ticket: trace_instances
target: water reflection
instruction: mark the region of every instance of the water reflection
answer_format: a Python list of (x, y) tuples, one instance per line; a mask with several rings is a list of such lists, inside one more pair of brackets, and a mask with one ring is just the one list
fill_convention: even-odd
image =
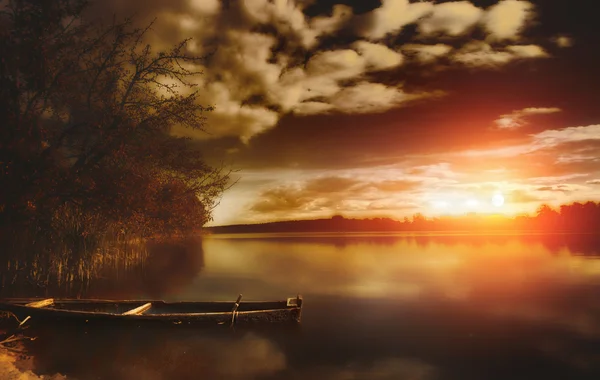
[(596, 259), (598, 239), (590, 236), (426, 236), (340, 235), (286, 236), (232, 236), (214, 235), (195, 243), (195, 248), (170, 257), (143, 276), (120, 283), (129, 297), (151, 294), (167, 299), (232, 299), (241, 291), (246, 299), (268, 299), (303, 293), (305, 300), (301, 330), (233, 331), (209, 335), (202, 331), (118, 331), (42, 332), (33, 345), (37, 373), (64, 373), (76, 379), (194, 379), (200, 377), (214, 379), (424, 379), (600, 379), (600, 260)]
[(36, 370), (41, 373), (52, 373), (61, 372), (67, 367), (72, 376), (78, 379), (143, 379), (154, 380), (207, 378), (212, 379), (251, 379), (261, 376), (273, 374), (286, 368), (286, 357), (277, 345), (265, 338), (250, 332), (235, 334), (219, 334), (211, 333), (195, 334), (188, 331), (156, 330), (151, 332), (134, 330), (89, 331), (49, 330), (40, 333), (38, 339), (28, 346), (35, 358), (34, 362)]
[(317, 367), (294, 373), (289, 374), (289, 379), (318, 379), (341, 380), (359, 379), (382, 380), (396, 380), (400, 379), (421, 380), (432, 380), (437, 378), (436, 369), (432, 366), (418, 360), (402, 358), (388, 358), (371, 363), (349, 363), (342, 367), (328, 366)]
[(60, 272), (47, 271), (44, 283), (32, 281), (39, 271), (35, 261), (21, 262), (17, 265), (12, 264), (7, 260), (0, 268), (0, 281), (2, 285), (0, 297), (48, 297), (125, 299), (146, 298), (161, 298), (167, 296), (175, 296), (198, 276), (204, 267), (204, 253), (201, 238), (195, 237), (168, 241), (149, 241), (133, 248), (134, 252), (123, 252), (117, 257), (113, 257), (109, 260), (98, 259), (70, 269), (62, 268)]
[(223, 239), (241, 241), (267, 240), (271, 242), (302, 244), (314, 244), (333, 245), (340, 248), (344, 248), (349, 245), (362, 244), (383, 245), (392, 246), (405, 243), (413, 243), (421, 247), (426, 247), (431, 244), (450, 246), (459, 244), (464, 245), (481, 246), (487, 244), (501, 245), (511, 241), (518, 241), (527, 245), (534, 244), (541, 244), (553, 253), (567, 251), (575, 255), (585, 255), (589, 256), (600, 255), (600, 234), (576, 234), (570, 233), (558, 234), (528, 233), (516, 233), (512, 232), (491, 234), (482, 234), (476, 235), (465, 233), (455, 233), (421, 232), (396, 234), (382, 233), (351, 233), (347, 234), (335, 233), (293, 234), (233, 234), (211, 235), (210, 239)]
[[(381, 236), (322, 236), (302, 238), (298, 236), (287, 237), (273, 236), (268, 238), (238, 237), (212, 237), (203, 242), (210, 263), (204, 275), (197, 281), (199, 291), (208, 288), (210, 294), (230, 295), (239, 290), (239, 281), (243, 282), (245, 293), (258, 294), (281, 292), (366, 297), (414, 298), (437, 295), (458, 299), (509, 294), (519, 297), (569, 283), (584, 282), (600, 273), (600, 262), (576, 256), (565, 246), (551, 252), (547, 247), (549, 240), (538, 237), (508, 236), (484, 236), (476, 237), (454, 236), (425, 236), (413, 237)], [(590, 255), (597, 246), (590, 244), (585, 252)]]
[(176, 298), (179, 293), (193, 282), (196, 277), (200, 276), (205, 264), (204, 253), (201, 238), (189, 238), (184, 240), (170, 241), (153, 241), (147, 243), (147, 259), (120, 275), (116, 281), (114, 272), (106, 274), (102, 279), (98, 279), (90, 285), (85, 294), (86, 297), (96, 298), (123, 299), (147, 298), (151, 299)]

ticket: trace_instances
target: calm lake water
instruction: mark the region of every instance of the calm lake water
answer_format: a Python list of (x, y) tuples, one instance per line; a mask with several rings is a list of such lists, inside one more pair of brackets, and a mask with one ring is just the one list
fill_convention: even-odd
[(111, 287), (104, 284), (90, 287), (86, 296), (141, 298), (151, 297), (169, 300), (233, 300), (242, 292), (245, 300), (280, 299), (300, 293), (304, 296), (303, 323), (296, 329), (235, 330), (223, 332), (193, 331), (45, 331), (31, 345), (35, 373), (61, 373), (72, 379), (302, 379), (367, 380), (397, 379), (418, 380), (445, 379), (600, 379), (600, 247), (598, 237), (566, 235), (490, 236), (411, 236), (366, 234), (336, 235), (214, 235), (197, 242), (189, 251), (173, 253), (175, 259), (155, 258), (160, 264), (147, 263), (142, 277), (123, 276)]

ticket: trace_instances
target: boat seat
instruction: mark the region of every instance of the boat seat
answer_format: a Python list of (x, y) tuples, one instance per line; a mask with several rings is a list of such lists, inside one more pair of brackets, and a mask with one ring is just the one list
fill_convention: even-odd
[(123, 315), (140, 315), (142, 314), (151, 308), (152, 304), (153, 303), (147, 303), (145, 304), (140, 306), (133, 309), (127, 311), (122, 314)]
[(48, 298), (50, 299), (46, 299), (38, 301), (28, 303), (24, 306), (30, 307), (37, 308), (42, 308), (53, 305), (54, 303), (54, 299), (52, 298)]

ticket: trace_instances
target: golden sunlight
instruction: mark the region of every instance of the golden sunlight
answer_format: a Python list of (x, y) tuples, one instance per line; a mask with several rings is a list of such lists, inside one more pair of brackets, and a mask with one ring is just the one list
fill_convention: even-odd
[(465, 205), (469, 208), (475, 208), (479, 206), (480, 204), (478, 200), (476, 199), (468, 199), (465, 203)]
[(493, 195), (492, 200), (492, 204), (496, 207), (501, 207), (503, 206), (505, 201), (504, 197), (501, 193), (497, 193)]
[(436, 194), (436, 197), (430, 201), (430, 212), (435, 215), (458, 215), (474, 213), (488, 213), (497, 214), (498, 212), (507, 213), (515, 212), (512, 206), (507, 204), (505, 192), (499, 190), (495, 190), (487, 196), (483, 196), (483, 194)]

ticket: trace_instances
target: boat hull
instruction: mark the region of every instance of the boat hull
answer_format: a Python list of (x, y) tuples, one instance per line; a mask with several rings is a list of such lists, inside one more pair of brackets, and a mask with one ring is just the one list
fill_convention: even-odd
[[(150, 325), (197, 326), (219, 326), (248, 325), (268, 323), (299, 323), (301, 319), (301, 304), (288, 306), (287, 301), (240, 303), (237, 311), (233, 311), (236, 303), (228, 302), (190, 302), (168, 303), (161, 301), (149, 301), (153, 305), (148, 311), (142, 314), (125, 315), (122, 311), (142, 306), (146, 301), (73, 301), (58, 301), (51, 307), (36, 308), (13, 302), (0, 302), (0, 311), (12, 312), (21, 320), (29, 317), (28, 324), (62, 323), (83, 325), (102, 324)], [(114, 312), (101, 311), (109, 309)]]

